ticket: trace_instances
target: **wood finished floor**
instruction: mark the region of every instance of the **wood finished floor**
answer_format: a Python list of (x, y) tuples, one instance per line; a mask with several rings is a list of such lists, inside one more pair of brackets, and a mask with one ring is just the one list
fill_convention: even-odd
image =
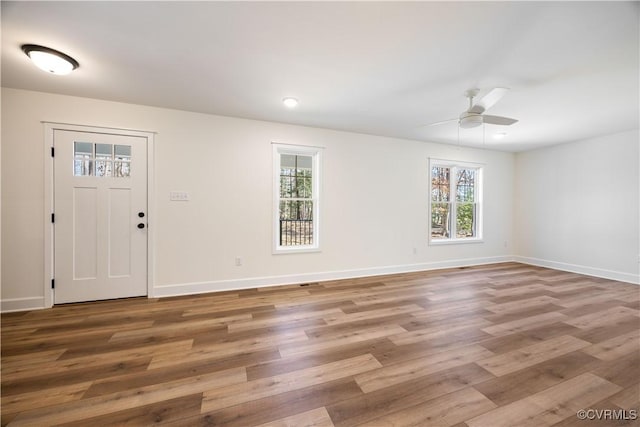
[(575, 414), (580, 409), (639, 410), (640, 401), (640, 288), (634, 285), (519, 264), (511, 263), (436, 271), (162, 299), (134, 299), (58, 306), (53, 309), (2, 315), (2, 425), (27, 425), (110, 426), (114, 425), (221, 426), (454, 426), (458, 427), (543, 426), (605, 426), (638, 425), (638, 420), (580, 421)]

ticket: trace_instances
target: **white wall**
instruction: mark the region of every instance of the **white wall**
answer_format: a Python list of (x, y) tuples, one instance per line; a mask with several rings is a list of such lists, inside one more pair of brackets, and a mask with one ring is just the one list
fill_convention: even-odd
[(517, 260), (545, 266), (632, 282), (639, 283), (640, 232), (639, 189), (640, 151), (639, 134), (637, 130), (516, 154), (516, 183), (515, 234)]
[[(462, 149), (451, 146), (264, 122), (3, 88), (2, 93), (2, 310), (43, 306), (44, 286), (44, 166), (43, 121), (156, 131), (156, 218), (152, 218), (156, 244), (154, 296), (165, 295), (403, 271), (507, 260), (512, 251), (514, 154), (486, 150)], [(325, 146), (321, 253), (272, 255), (272, 142)], [(427, 244), (428, 159), (432, 157), (485, 163), (484, 188), (485, 201), (484, 243), (432, 247)], [(190, 202), (169, 202), (169, 191), (188, 191)], [(244, 258), (244, 266), (234, 266), (235, 256)]]

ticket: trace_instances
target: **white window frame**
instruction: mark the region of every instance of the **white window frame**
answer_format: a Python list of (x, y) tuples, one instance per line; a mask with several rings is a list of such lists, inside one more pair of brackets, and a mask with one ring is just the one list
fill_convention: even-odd
[[(474, 243), (483, 243), (483, 185), (484, 165), (479, 163), (474, 163), (440, 159), (429, 158), (428, 175), (429, 188), (428, 195), (428, 239), (430, 245), (440, 245)], [(457, 235), (456, 222), (457, 203), (455, 199), (456, 189), (455, 177), (457, 169), (472, 169), (476, 170), (476, 174), (474, 186), (474, 198), (476, 205), (476, 236), (462, 238), (454, 237)], [(446, 167), (450, 168), (450, 184), (451, 222), (450, 238), (432, 238), (432, 222), (431, 218), (432, 212), (432, 167)]]
[[(321, 220), (320, 216), (322, 168), (322, 148), (309, 146), (272, 143), (273, 153), (273, 254), (279, 254), (317, 252), (321, 250), (320, 226)], [(311, 200), (313, 204), (313, 243), (309, 245), (286, 246), (280, 245), (280, 195), (280, 182), (281, 154), (312, 156), (312, 196)]]

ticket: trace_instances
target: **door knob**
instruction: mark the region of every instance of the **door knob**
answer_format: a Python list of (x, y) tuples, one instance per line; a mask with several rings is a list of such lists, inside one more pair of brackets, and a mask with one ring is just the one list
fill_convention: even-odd
[(144, 223), (140, 223), (136, 226), (140, 229), (144, 229), (145, 228), (145, 224)]
[(145, 216), (144, 212), (139, 212), (138, 215), (138, 217), (143, 218)]

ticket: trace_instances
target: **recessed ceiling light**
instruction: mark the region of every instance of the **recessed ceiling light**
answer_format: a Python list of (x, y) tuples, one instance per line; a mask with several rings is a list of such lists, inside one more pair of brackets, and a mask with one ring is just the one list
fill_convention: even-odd
[(21, 47), (23, 51), (32, 61), (39, 68), (47, 72), (59, 75), (63, 75), (68, 74), (75, 69), (79, 67), (79, 63), (71, 57), (61, 52), (42, 46), (30, 44), (26, 44)]
[(282, 101), (285, 106), (289, 108), (295, 108), (298, 104), (298, 100), (295, 98), (291, 97), (287, 97), (282, 99)]
[(498, 140), (505, 138), (507, 134), (506, 132), (498, 132), (493, 135), (494, 140), (495, 139), (499, 139)]

